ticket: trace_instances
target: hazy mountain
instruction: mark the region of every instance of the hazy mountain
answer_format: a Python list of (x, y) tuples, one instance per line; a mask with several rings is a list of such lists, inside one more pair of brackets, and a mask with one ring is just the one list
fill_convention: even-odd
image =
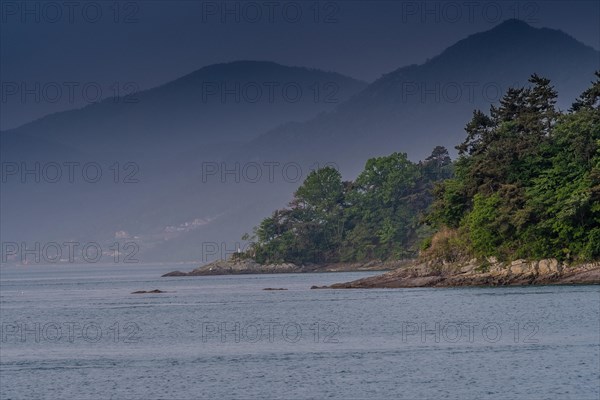
[(244, 152), (268, 158), (273, 154), (286, 154), (295, 159), (317, 159), (337, 162), (346, 171), (358, 171), (367, 157), (398, 151), (408, 152), (413, 159), (421, 159), (436, 145), (443, 145), (451, 149), (463, 139), (465, 126), (475, 108), (488, 110), (490, 103), (495, 103), (510, 86), (525, 86), (530, 75), (535, 73), (551, 79), (559, 93), (559, 106), (566, 108), (592, 81), (594, 71), (600, 68), (600, 53), (560, 31), (544, 28), (538, 29), (518, 20), (509, 20), (488, 31), (472, 35), (457, 43), (423, 64), (403, 67), (381, 77), (356, 96), (341, 104), (331, 112), (304, 123), (291, 123), (273, 130), (255, 140)]
[[(341, 168), (346, 178), (352, 178), (369, 157), (404, 150), (413, 160), (426, 156), (436, 144), (454, 148), (464, 137), (464, 127), (475, 108), (488, 109), (508, 87), (524, 85), (533, 72), (551, 79), (559, 92), (561, 107), (566, 108), (591, 82), (594, 70), (600, 68), (600, 53), (562, 32), (545, 28), (539, 29), (511, 19), (486, 32), (471, 35), (425, 63), (399, 68), (368, 85), (337, 74), (260, 62), (242, 62), (210, 66), (155, 89), (136, 94), (137, 103), (109, 100), (82, 109), (55, 114), (2, 134), (2, 160), (59, 159), (95, 160), (103, 163), (109, 178), (98, 184), (3, 185), (2, 202), (2, 240), (62, 240), (72, 238), (109, 242), (122, 234), (140, 243), (142, 261), (187, 260), (219, 257), (212, 247), (208, 258), (203, 244), (219, 245), (218, 253), (233, 249), (241, 236), (275, 208), (283, 206), (300, 183), (281, 170), (287, 162), (301, 167), (301, 179), (313, 168), (332, 161)], [(248, 87), (305, 87), (296, 103), (291, 92), (285, 96), (277, 89), (272, 102), (266, 91), (256, 103), (239, 91), (210, 94), (224, 82)], [(112, 183), (109, 167), (114, 161), (140, 160), (139, 183), (128, 185)], [(242, 172), (248, 161), (263, 168), (256, 182)], [(202, 170), (205, 161), (219, 169), (207, 179)], [(269, 181), (267, 163), (277, 163), (274, 179)], [(221, 176), (222, 168), (239, 171)]]
[[(219, 181), (211, 188), (200, 179), (202, 162), (217, 162), (233, 148), (287, 121), (302, 121), (331, 109), (365, 87), (366, 83), (334, 73), (298, 67), (289, 67), (270, 62), (241, 61), (208, 66), (162, 86), (123, 98), (110, 99), (79, 109), (53, 114), (1, 134), (0, 154), (4, 167), (17, 168), (17, 173), (4, 177), (1, 194), (2, 240), (52, 241), (61, 242), (66, 239), (113, 240), (116, 231), (126, 230), (145, 237), (144, 242), (162, 241), (165, 231), (173, 230), (169, 237), (178, 237), (178, 226), (197, 219), (210, 218), (221, 213), (227, 204)], [(99, 166), (102, 177), (96, 182), (83, 176), (83, 166), (89, 163)], [(56, 183), (47, 181), (48, 176), (56, 173), (54, 168), (43, 169), (52, 163), (60, 165), (62, 177)], [(69, 182), (66, 163), (76, 163), (74, 182)], [(40, 183), (33, 172), (21, 179), (22, 172), (26, 169), (35, 171), (37, 166)], [(204, 197), (200, 201), (190, 193), (195, 187)], [(128, 177), (134, 179), (132, 184), (123, 183)], [(92, 167), (89, 174), (96, 174)]]
[[(159, 87), (120, 98), (110, 98), (80, 109), (56, 113), (2, 133), (2, 155), (4, 159), (20, 157), (39, 148), (37, 140), (44, 140), (67, 146), (86, 154), (102, 157), (106, 153), (143, 156), (164, 157), (166, 152), (177, 153), (196, 147), (249, 140), (268, 130), (288, 121), (302, 121), (332, 108), (365, 87), (366, 83), (334, 73), (298, 67), (289, 67), (270, 62), (240, 61), (208, 66)], [(19, 143), (13, 138), (28, 136), (36, 140)]]

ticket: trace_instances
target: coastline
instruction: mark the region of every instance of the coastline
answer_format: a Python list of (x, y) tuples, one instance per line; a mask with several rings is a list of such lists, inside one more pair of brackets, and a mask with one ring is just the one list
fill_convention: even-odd
[(598, 261), (570, 266), (553, 259), (535, 261), (519, 260), (511, 262), (498, 262), (494, 260), (487, 260), (483, 262), (474, 259), (467, 262), (442, 264), (431, 262), (418, 263), (406, 268), (402, 268), (372, 277), (320, 287), (312, 287), (312, 289), (350, 289), (383, 288), (447, 287), (486, 286), (562, 285), (583, 284), (600, 284), (600, 265)]
[(362, 263), (338, 263), (298, 265), (292, 263), (272, 264), (263, 265), (258, 263), (251, 259), (243, 260), (220, 260), (199, 267), (189, 272), (175, 271), (162, 275), (162, 277), (180, 277), (203, 276), (226, 275), (259, 274), (302, 273), (339, 272), (380, 271), (392, 271), (412, 264), (415, 260), (381, 261), (376, 260)]
[(509, 262), (499, 262), (493, 258), (484, 260), (473, 259), (465, 262), (443, 263), (437, 260), (422, 262), (415, 260), (387, 261), (371, 261), (363, 263), (342, 263), (299, 265), (288, 263), (262, 265), (250, 259), (242, 260), (220, 260), (199, 267), (189, 272), (175, 271), (162, 275), (162, 277), (187, 277), (229, 275), (339, 272), (376, 271), (389, 271), (382, 274), (349, 282), (338, 283), (328, 286), (314, 286), (310, 289), (346, 289), (391, 288), (441, 287), (488, 286), (506, 286), (576, 284), (600, 284), (600, 261), (571, 265), (552, 259), (534, 261), (520, 260)]

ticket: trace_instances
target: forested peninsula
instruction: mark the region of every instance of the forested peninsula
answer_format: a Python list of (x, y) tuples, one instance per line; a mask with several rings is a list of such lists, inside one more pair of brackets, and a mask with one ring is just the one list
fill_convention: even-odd
[[(488, 113), (476, 109), (466, 127), (465, 140), (457, 146), (458, 158), (453, 161), (447, 149), (440, 146), (433, 149), (430, 156), (419, 162), (412, 162), (404, 152), (368, 160), (364, 169), (354, 181), (345, 181), (336, 169), (328, 167), (313, 171), (296, 191), (288, 207), (277, 210), (243, 238), (250, 243), (246, 251), (234, 255), (228, 264), (241, 266), (242, 272), (246, 263), (268, 266), (288, 265), (289, 272), (313, 272), (325, 265), (384, 266), (396, 268), (397, 282), (380, 286), (390, 287), (403, 286), (399, 281), (408, 277), (437, 277), (404, 286), (448, 286), (466, 284), (513, 284), (536, 283), (598, 283), (598, 261), (600, 257), (600, 70), (593, 84), (578, 97), (567, 111), (556, 108), (557, 94), (549, 80), (534, 74), (526, 87), (508, 89), (498, 105), (492, 105)], [(480, 278), (458, 280), (446, 278), (466, 273)], [(584, 268), (582, 279), (572, 278), (575, 268)], [(196, 275), (205, 275), (210, 266), (203, 266)], [(378, 287), (372, 282), (355, 287)], [(484, 278), (493, 272), (495, 279)]]

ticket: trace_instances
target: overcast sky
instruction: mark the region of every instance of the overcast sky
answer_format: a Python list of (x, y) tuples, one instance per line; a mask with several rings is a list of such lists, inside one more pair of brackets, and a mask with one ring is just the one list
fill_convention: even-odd
[(304, 66), (336, 71), (362, 80), (373, 81), (383, 74), (405, 65), (424, 62), (455, 42), (473, 33), (489, 29), (506, 19), (518, 17), (534, 26), (561, 29), (586, 44), (600, 50), (600, 1), (376, 1), (368, 0), (316, 1), (311, 0), (283, 1), (137, 1), (19, 1), (1, 0), (0, 5), (0, 76), (2, 87), (0, 128), (5, 129), (17, 126), (51, 112), (83, 106), (101, 96), (125, 93), (132, 88), (146, 89), (161, 84), (210, 64), (245, 59), (274, 61), (288, 65)]

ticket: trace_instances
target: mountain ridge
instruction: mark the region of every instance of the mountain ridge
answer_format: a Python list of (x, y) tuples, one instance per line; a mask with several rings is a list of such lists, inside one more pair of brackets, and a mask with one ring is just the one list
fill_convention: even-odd
[[(509, 20), (489, 30), (469, 35), (422, 64), (401, 67), (382, 76), (353, 97), (340, 104), (333, 110), (309, 120), (276, 128), (255, 139), (248, 145), (268, 159), (268, 147), (272, 146), (281, 152), (292, 151), (298, 159), (304, 157), (303, 153), (328, 158), (326, 154), (319, 154), (314, 151), (336, 144), (345, 147), (342, 151), (352, 155), (365, 154), (365, 158), (381, 155), (390, 147), (406, 152), (416, 160), (426, 155), (428, 149), (440, 144), (452, 149), (462, 139), (462, 128), (474, 109), (485, 109), (497, 102), (508, 88), (527, 84), (527, 79), (534, 73), (550, 78), (559, 93), (559, 106), (565, 108), (584, 90), (593, 78), (593, 72), (600, 67), (600, 52), (559, 30), (533, 27), (520, 20)], [(432, 117), (446, 121), (444, 125), (436, 124)], [(358, 165), (347, 165), (348, 169), (356, 173)], [(293, 148), (284, 144), (294, 142)], [(366, 134), (371, 140), (364, 140)]]
[[(262, 104), (262, 114), (254, 115), (255, 105), (247, 110), (215, 104), (214, 126), (182, 124), (186, 131), (178, 132), (173, 120), (181, 122), (180, 99), (172, 103), (171, 112), (166, 112), (158, 102), (147, 108), (147, 114), (135, 114), (136, 104), (126, 106), (120, 117), (126, 127), (138, 130), (138, 141), (128, 142), (129, 148), (114, 132), (109, 143), (102, 143), (105, 137), (95, 138), (89, 145), (81, 138), (78, 146), (68, 141), (59, 157), (48, 152), (47, 140), (52, 138), (42, 125), (35, 135), (22, 130), (33, 141), (44, 138), (37, 151), (21, 143), (12, 154), (4, 146), (10, 135), (2, 134), (2, 160), (7, 161), (18, 157), (36, 160), (79, 158), (137, 160), (135, 151), (146, 150), (140, 145), (149, 146), (148, 164), (140, 163), (146, 183), (116, 196), (107, 195), (98, 186), (92, 196), (79, 187), (63, 193), (58, 186), (47, 188), (46, 196), (59, 199), (52, 210), (34, 215), (42, 220), (31, 220), (26, 210), (40, 208), (40, 189), (32, 195), (21, 186), (18, 191), (2, 191), (4, 211), (9, 203), (22, 214), (3, 213), (2, 233), (19, 232), (23, 226), (37, 226), (36, 234), (77, 236), (75, 232), (82, 231), (107, 239), (111, 233), (123, 230), (135, 236), (153, 238), (147, 261), (159, 260), (201, 258), (197, 243), (212, 242), (235, 243), (271, 210), (282, 207), (297, 185), (279, 180), (274, 183), (231, 182), (215, 181), (204, 184), (201, 179), (203, 161), (225, 162), (227, 167), (246, 162), (294, 162), (305, 167), (334, 162), (348, 180), (362, 169), (367, 159), (396, 151), (407, 152), (412, 160), (422, 159), (434, 146), (443, 145), (452, 150), (464, 138), (463, 129), (475, 108), (488, 109), (493, 99), (484, 99), (479, 91), (473, 100), (447, 101), (440, 91), (420, 97), (419, 83), (426, 89), (436, 86), (451, 88), (453, 83), (465, 84), (473, 80), (481, 86), (489, 81), (505, 89), (516, 83), (524, 83), (532, 73), (547, 75), (557, 87), (564, 105), (568, 105), (587, 87), (599, 65), (600, 53), (560, 31), (533, 27), (520, 22), (507, 22), (489, 30), (468, 36), (423, 64), (400, 67), (366, 86), (352, 86), (343, 100), (333, 104), (308, 104), (308, 109), (285, 108), (286, 104)], [(216, 136), (221, 143), (184, 139), (199, 132), (203, 135), (215, 134), (217, 123), (227, 124), (232, 131), (240, 129), (247, 139)], [(478, 41), (486, 36), (503, 41), (498, 61), (478, 69), (479, 50), (493, 51), (494, 47)], [(209, 218), (206, 224), (175, 238), (163, 232), (165, 226), (177, 226), (199, 218)], [(69, 204), (77, 205), (83, 202), (96, 214), (91, 221), (78, 222), (70, 215)], [(109, 131), (115, 123), (99, 119), (91, 131), (81, 130), (87, 136)], [(280, 64), (256, 61), (217, 64), (231, 69), (250, 64), (255, 68), (268, 64), (277, 69)], [(208, 76), (202, 68), (179, 78), (179, 85)], [(565, 53), (574, 55), (565, 61), (551, 46), (573, 48)], [(514, 44), (511, 26), (515, 24), (522, 37)], [(546, 47), (538, 47), (541, 36), (550, 38)], [(291, 110), (295, 118), (277, 112), (282, 109)], [(327, 81), (337, 75), (318, 75)], [(278, 119), (261, 120), (277, 113)], [(166, 95), (161, 101), (171, 102), (170, 95)], [(311, 71), (302, 66), (293, 71)], [(191, 88), (188, 95), (199, 96)], [(81, 133), (75, 128), (70, 135)]]
[[(5, 139), (18, 134), (71, 146), (85, 153), (92, 147), (95, 154), (116, 152), (133, 154), (152, 153), (159, 155), (165, 151), (178, 152), (193, 147), (194, 143), (204, 145), (222, 142), (243, 141), (290, 120), (302, 121), (318, 114), (366, 87), (366, 83), (340, 74), (301, 67), (292, 67), (272, 62), (252, 61), (240, 61), (206, 66), (167, 83), (125, 97), (111, 98), (76, 109), (50, 114), (14, 129), (2, 131), (0, 138)], [(336, 95), (331, 103), (322, 96), (316, 97), (324, 87)], [(290, 93), (297, 88), (300, 95), (292, 99), (287, 98), (282, 85), (291, 87)], [(2, 156), (10, 156), (5, 149)], [(35, 141), (29, 144), (35, 149)]]

